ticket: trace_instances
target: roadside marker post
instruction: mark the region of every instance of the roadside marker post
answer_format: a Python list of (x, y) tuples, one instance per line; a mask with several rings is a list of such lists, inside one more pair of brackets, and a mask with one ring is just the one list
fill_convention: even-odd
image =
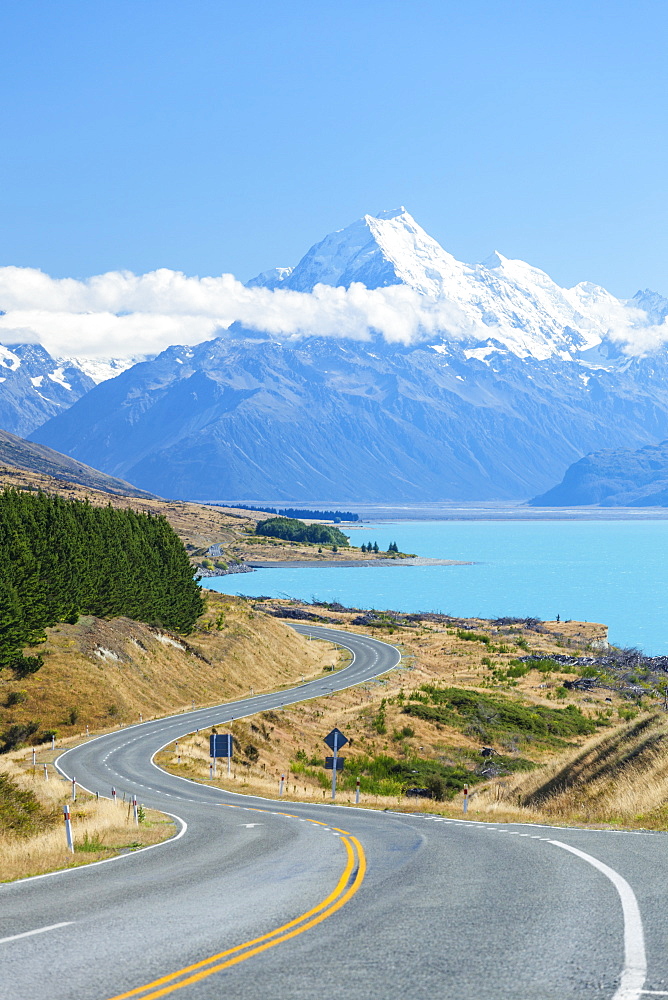
[(136, 794), (133, 794), (132, 803), (134, 823), (137, 827), (139, 825), (138, 812), (138, 806), (137, 801)]
[(75, 802), (76, 800), (77, 787), (76, 786), (76, 778), (72, 777), (72, 801)]
[(48, 764), (44, 763), (44, 780), (47, 781), (49, 780), (48, 769), (47, 765)]
[(469, 798), (469, 791), (468, 786), (465, 786), (464, 789), (463, 812), (466, 814), (468, 810)]
[(51, 749), (54, 750), (55, 750), (55, 737), (53, 734), (51, 737)]
[(112, 800), (115, 805), (117, 802), (117, 795), (115, 787), (112, 786), (111, 792)]
[(34, 747), (32, 749), (32, 767), (35, 768), (36, 764), (36, 751)]
[(140, 724), (143, 723), (143, 717), (142, 713), (139, 713), (139, 716)]
[(335, 727), (324, 739), (325, 744), (333, 751), (333, 757), (326, 760), (325, 766), (328, 770), (331, 765), (332, 773), (331, 795), (333, 802), (336, 797), (336, 781), (337, 771), (343, 769), (344, 760), (338, 758), (338, 750), (344, 746), (349, 741), (339, 729)]
[(70, 852), (74, 853), (74, 848), (69, 805), (65, 804), (63, 808), (66, 834), (67, 846)]
[(210, 763), (209, 768), (209, 776), (210, 780), (213, 779), (214, 775), (214, 763)]
[(279, 797), (282, 797), (284, 792), (285, 775), (281, 773), (281, 776), (279, 784)]
[(360, 777), (357, 777), (356, 782), (355, 804), (359, 804), (360, 800)]

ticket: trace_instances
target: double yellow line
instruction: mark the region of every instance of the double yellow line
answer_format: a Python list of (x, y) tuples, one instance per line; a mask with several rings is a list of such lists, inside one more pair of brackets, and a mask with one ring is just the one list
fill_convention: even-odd
[(339, 840), (344, 844), (347, 858), (344, 870), (333, 892), (314, 907), (287, 923), (264, 935), (239, 945), (124, 993), (115, 996), (109, 1000), (124, 1000), (129, 997), (141, 1000), (153, 1000), (204, 979), (224, 969), (229, 968), (301, 934), (325, 920), (345, 905), (361, 886), (366, 870), (366, 859), (362, 846), (356, 838), (347, 832), (336, 828), (331, 828), (342, 835)]

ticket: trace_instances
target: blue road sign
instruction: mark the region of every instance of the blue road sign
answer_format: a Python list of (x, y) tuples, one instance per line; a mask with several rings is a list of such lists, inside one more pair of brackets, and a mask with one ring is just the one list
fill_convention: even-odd
[(210, 756), (216, 758), (231, 758), (233, 755), (233, 738), (231, 734), (210, 734)]
[[(325, 757), (325, 769), (334, 770), (334, 765), (335, 757)], [(344, 767), (344, 761), (345, 759), (341, 757), (336, 757), (336, 771), (342, 771)]]
[(324, 742), (328, 745), (330, 749), (336, 752), (349, 742), (345, 735), (336, 727), (324, 738)]

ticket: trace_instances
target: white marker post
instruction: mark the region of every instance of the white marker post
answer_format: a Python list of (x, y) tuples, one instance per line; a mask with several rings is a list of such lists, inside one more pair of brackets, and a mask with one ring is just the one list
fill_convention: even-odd
[(466, 814), (468, 810), (469, 798), (469, 791), (468, 786), (465, 786), (464, 789), (463, 812)]
[(32, 749), (32, 767), (34, 768), (36, 764), (36, 751), (34, 747)]
[(143, 723), (143, 717), (142, 713), (139, 713), (139, 718), (140, 724)]
[(76, 800), (76, 794), (77, 790), (76, 785), (76, 778), (72, 777), (72, 801), (75, 802)]
[(214, 773), (214, 767), (213, 763), (210, 763), (209, 768), (209, 776), (210, 780), (213, 779)]
[(111, 792), (112, 800), (115, 805), (117, 802), (117, 795), (115, 787), (112, 786)]
[(133, 794), (132, 802), (134, 822), (137, 827), (139, 825), (138, 810), (138, 806), (137, 801), (136, 794)]
[(65, 804), (63, 808), (66, 834), (67, 846), (70, 852), (74, 853), (74, 848), (69, 805)]
[(360, 777), (357, 777), (356, 782), (355, 803), (359, 805), (360, 799)]
[(48, 769), (47, 765), (45, 762), (43, 766), (44, 768), (44, 780), (47, 781), (49, 780)]
[(284, 788), (285, 776), (286, 775), (282, 774), (281, 775), (279, 786), (279, 797), (282, 797), (284, 792)]
[(51, 749), (54, 750), (55, 750), (55, 737), (53, 734), (51, 737)]

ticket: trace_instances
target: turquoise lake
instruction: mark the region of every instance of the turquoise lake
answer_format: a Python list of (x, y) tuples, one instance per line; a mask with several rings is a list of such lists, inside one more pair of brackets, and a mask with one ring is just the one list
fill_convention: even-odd
[(202, 581), (205, 587), (232, 594), (340, 601), (343, 605), (403, 611), (437, 611), (465, 617), (533, 616), (548, 620), (557, 617), (607, 623), (611, 643), (638, 647), (650, 655), (668, 654), (668, 520), (489, 521), (405, 521), (365, 524), (362, 530), (345, 530), (354, 545), (376, 539), (382, 550), (395, 540), (400, 550), (428, 557), (471, 561), (474, 565), (342, 568), (268, 569)]

